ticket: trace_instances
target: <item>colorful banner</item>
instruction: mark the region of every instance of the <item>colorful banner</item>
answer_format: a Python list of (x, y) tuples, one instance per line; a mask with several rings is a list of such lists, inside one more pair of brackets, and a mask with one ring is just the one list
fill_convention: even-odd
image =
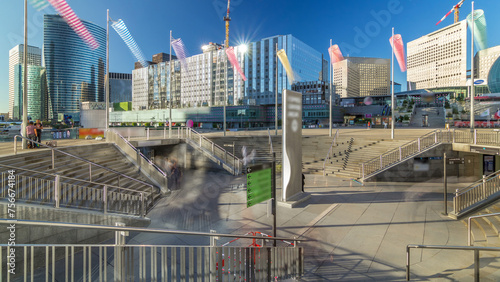
[(45, 0), (30, 0), (31, 5), (38, 11), (40, 11), (47, 7), (50, 4)]
[(174, 50), (177, 57), (181, 63), (182, 67), (187, 70), (187, 64), (186, 60), (187, 54), (184, 43), (183, 42), (179, 37), (179, 39), (175, 39), (171, 38), (171, 43), (172, 47)]
[(65, 0), (47, 0), (56, 10), (63, 18), (67, 23), (77, 34), (90, 48), (94, 50), (100, 46), (93, 36), (87, 29), (80, 20)]
[(282, 49), (277, 52), (277, 55), (282, 64), (285, 69), (289, 80), (292, 85), (295, 80), (294, 74), (288, 59), (286, 53), (284, 49)]
[(404, 45), (401, 34), (397, 34), (395, 35), (389, 39), (392, 48), (393, 48), (395, 55), (400, 67), (401, 71), (404, 72), (407, 70), (406, 64), (405, 51)]
[(91, 136), (94, 140), (97, 137), (104, 137), (104, 130), (95, 128), (79, 128), (79, 139), (86, 139), (87, 136)]
[(142, 67), (146, 67), (150, 65), (149, 64), (146, 59), (143, 53), (134, 39), (130, 33), (123, 20), (119, 19), (118, 21), (112, 23), (112, 25), (111, 25), (124, 41), (136, 59), (141, 63)]
[(344, 60), (344, 58), (342, 54), (338, 45), (333, 45), (328, 48), (329, 53), (332, 66), (333, 64)]
[(233, 47), (230, 47), (225, 50), (225, 51), (228, 57), (228, 59), (235, 70), (237, 70), (244, 82), (245, 81), (247, 80), (239, 64), (236, 56)]

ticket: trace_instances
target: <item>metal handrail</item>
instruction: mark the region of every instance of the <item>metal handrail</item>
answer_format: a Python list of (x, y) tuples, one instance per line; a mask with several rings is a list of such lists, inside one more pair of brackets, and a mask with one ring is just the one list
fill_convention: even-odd
[(496, 247), (485, 247), (463, 246), (457, 246), (435, 245), (419, 245), (409, 244), (406, 248), (406, 259), (407, 257), (406, 266), (406, 281), (410, 281), (410, 249), (428, 249), (451, 250), (457, 250), (474, 251), (474, 281), (480, 281), (479, 268), (480, 268), (479, 261), (479, 251), (500, 251), (500, 248)]
[(456, 190), (456, 194), (459, 195), (466, 193), (480, 185), (491, 180), (500, 175), (500, 170), (478, 180), (466, 187), (459, 189)]
[(323, 175), (325, 175), (326, 165), (326, 163), (330, 156), (331, 151), (333, 147), (336, 143), (336, 139), (338, 135), (339, 129), (337, 129), (333, 139), (332, 142), (332, 143), (328, 151), (323, 164)]
[[(209, 139), (198, 132), (191, 128), (189, 128), (190, 131), (194, 133), (195, 133), (196, 136), (200, 137), (208, 142), (221, 150), (226, 154), (237, 160), (235, 161), (241, 162), (241, 160), (230, 152), (220, 146)], [(193, 141), (195, 141), (193, 138), (187, 137)]]
[(53, 176), (51, 177), (59, 176), (60, 179), (66, 179), (74, 181), (77, 181), (90, 184), (97, 185), (107, 186), (109, 188), (114, 188), (122, 190), (129, 191), (135, 193), (145, 193), (149, 195), (151, 194), (151, 192), (134, 190), (132, 189), (122, 187), (106, 184), (90, 181), (75, 178), (63, 176), (55, 174), (38, 171), (22, 168), (17, 167), (9, 165), (6, 165), (0, 164), (0, 168), (1, 167), (11, 168), (15, 170), (20, 170), (38, 174), (42, 174), (48, 176)]
[(55, 157), (54, 153), (57, 152), (90, 164), (91, 165), (95, 166), (113, 173), (126, 178), (133, 181), (137, 182), (150, 187), (153, 189), (154, 185), (136, 179), (124, 174), (109, 168), (103, 166), (88, 160), (63, 151), (43, 144), (32, 140), (28, 138), (24, 137), (20, 135), (15, 135), (14, 138), (14, 155), (17, 155), (17, 137), (27, 140), (28, 142), (32, 142), (43, 146), (52, 150), (52, 169), (55, 169)]
[(110, 131), (116, 134), (117, 135), (128, 145), (137, 153), (150, 165), (163, 175), (165, 177), (167, 177), (167, 175), (164, 171), (148, 158), (141, 152), (119, 133), (111, 129), (108, 131)]
[(488, 214), (482, 215), (472, 216), (468, 218), (468, 246), (473, 246), (472, 241), (471, 235), (472, 233), (471, 227), (471, 223), (473, 219), (489, 217), (496, 216), (500, 216), (500, 213), (491, 213), (493, 214)]
[[(230, 234), (203, 232), (190, 231), (170, 230), (155, 228), (127, 227), (103, 225), (83, 224), (45, 221), (27, 220), (16, 220), (0, 218), (0, 224), (10, 224), (14, 223), (17, 225), (42, 226), (87, 229), (91, 229), (113, 231), (138, 232), (155, 233), (165, 234), (188, 235), (201, 236), (216, 237), (235, 238), (258, 239), (262, 239), (262, 236), (254, 236)], [(312, 240), (303, 239), (297, 240), (297, 238), (273, 237), (268, 237), (269, 240), (284, 240), (294, 242), (294, 246), (303, 241), (310, 241)]]

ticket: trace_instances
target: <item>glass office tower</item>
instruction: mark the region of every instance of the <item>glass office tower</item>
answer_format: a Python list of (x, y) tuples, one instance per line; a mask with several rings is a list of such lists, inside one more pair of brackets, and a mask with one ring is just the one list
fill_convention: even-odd
[[(38, 119), (43, 120), (47, 119), (47, 105), (46, 72), (45, 68), (41, 66), (28, 65), (27, 81), (28, 85), (27, 94), (28, 103), (27, 110), (29, 118), (34, 121)], [(23, 71), (24, 67), (21, 63), (14, 66), (14, 93), (13, 116), (14, 119), (22, 119), (23, 111), (23, 98), (22, 100), (24, 86), (23, 77)]]
[(323, 68), (323, 59), (322, 54), (291, 35), (280, 35), (263, 39), (259, 41), (250, 43), (248, 50), (248, 54), (245, 58), (245, 74), (248, 79), (245, 83), (245, 96), (244, 103), (248, 105), (258, 105), (275, 104), (276, 82), (276, 70), (278, 73), (278, 104), (281, 104), (281, 94), (284, 89), (291, 89), (292, 82), (288, 80), (285, 70), (280, 62), (276, 65), (276, 44), (278, 44), (278, 50), (284, 49), (294, 72), (297, 82), (313, 81), (317, 81), (325, 78), (322, 74)]
[(106, 64), (106, 29), (84, 20), (81, 21), (99, 43), (99, 48), (92, 50), (71, 28), (59, 15), (44, 15), (44, 41), (43, 52), (47, 75), (49, 110), (52, 114), (52, 118), (56, 119), (59, 113), (70, 114), (77, 118), (79, 112), (80, 102), (89, 101), (105, 101), (104, 84)]

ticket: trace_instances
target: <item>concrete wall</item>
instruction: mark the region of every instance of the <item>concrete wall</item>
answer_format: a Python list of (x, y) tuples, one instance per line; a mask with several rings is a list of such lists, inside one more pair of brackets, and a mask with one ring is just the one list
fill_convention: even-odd
[[(83, 210), (77, 211), (62, 208), (58, 209), (34, 205), (16, 204), (16, 220), (26, 220), (49, 221), (86, 224), (107, 225), (115, 225), (116, 222), (123, 222), (126, 226), (133, 227), (144, 227), (150, 224), (150, 219), (131, 216), (124, 216), (105, 214), (97, 212)], [(114, 238), (114, 232), (106, 231), (96, 231), (88, 229), (79, 229), (56, 227), (35, 227), (16, 225), (16, 244), (69, 244), (98, 243)], [(6, 228), (0, 228), (0, 242), (7, 244), (10, 233)], [(0, 203), (0, 218), (8, 218), (7, 203)]]
[(443, 181), (443, 174), (444, 168), (443, 159), (429, 159), (426, 166), (419, 162), (418, 158), (423, 158), (442, 157), (445, 151), (448, 158), (465, 158), (465, 164), (451, 165), (447, 165), (448, 182), (470, 182), (478, 180), (482, 177), (483, 169), (483, 164), (482, 155), (468, 152), (453, 151), (452, 145), (446, 143), (419, 155), (416, 160), (413, 158), (405, 162), (383, 172), (367, 180), (368, 181), (395, 182), (411, 182), (432, 181), (439, 182)]

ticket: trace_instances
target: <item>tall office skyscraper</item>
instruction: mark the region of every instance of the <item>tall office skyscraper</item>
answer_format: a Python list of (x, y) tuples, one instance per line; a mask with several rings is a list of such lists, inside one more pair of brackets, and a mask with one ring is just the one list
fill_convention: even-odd
[[(9, 51), (9, 116), (14, 119), (19, 119), (19, 108), (16, 111), (16, 115), (14, 115), (14, 108), (17, 100), (17, 106), (15, 107), (19, 107), (19, 97), (16, 99), (15, 96), (15, 88), (16, 86), (15, 81), (16, 79), (15, 74), (16, 66), (19, 64), (24, 64), (24, 43), (16, 46)], [(41, 49), (37, 47), (31, 46), (28, 45), (28, 60), (27, 64), (35, 66), (41, 66)]]
[(281, 94), (284, 89), (291, 89), (292, 82), (288, 80), (285, 69), (279, 61), (276, 66), (276, 42), (278, 45), (278, 50), (284, 49), (289, 60), (298, 82), (315, 81), (326, 78), (321, 73), (323, 69), (323, 61), (322, 54), (291, 35), (280, 35), (263, 39), (257, 42), (253, 42), (249, 45), (247, 57), (245, 55), (245, 74), (248, 80), (245, 83), (245, 104), (275, 104), (276, 69), (278, 73), (278, 103), (281, 104)]
[(92, 50), (86, 44), (59, 15), (44, 15), (44, 57), (47, 74), (49, 102), (49, 111), (52, 112), (52, 118), (57, 118), (58, 113), (73, 114), (75, 119), (78, 119), (80, 102), (89, 101), (104, 101), (104, 88), (106, 52), (106, 30), (103, 28), (90, 22), (81, 20), (85, 26), (92, 34), (99, 44), (99, 48)]
[(408, 43), (407, 48), (407, 63), (408, 67), (407, 74), (408, 85), (412, 85), (412, 90), (419, 89), (458, 86), (466, 86), (467, 74), (467, 25), (466, 21), (461, 21), (419, 38)]
[[(28, 104), (27, 109), (28, 115), (33, 121), (38, 119), (43, 120), (47, 119), (48, 110), (47, 107), (47, 99), (46, 76), (46, 70), (43, 66), (28, 65), (27, 82), (28, 83), (27, 96)], [(17, 64), (14, 68), (14, 96), (13, 119), (22, 119), (22, 109), (23, 111), (22, 102), (24, 83), (23, 77), (24, 66), (23, 64)]]

